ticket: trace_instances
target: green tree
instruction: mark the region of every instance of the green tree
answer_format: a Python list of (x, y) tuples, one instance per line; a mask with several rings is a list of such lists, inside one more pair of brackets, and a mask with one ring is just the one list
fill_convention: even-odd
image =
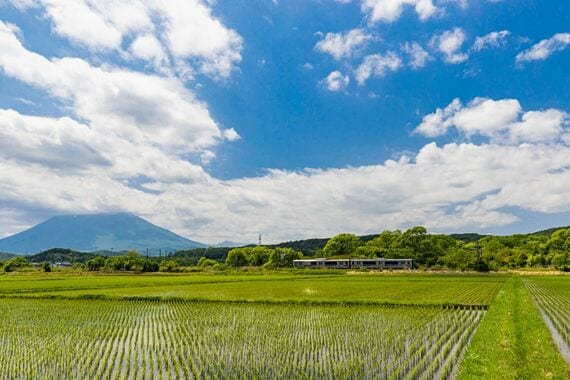
[(243, 249), (239, 248), (234, 248), (228, 252), (227, 259), (226, 257), (226, 262), (229, 266), (234, 267), (239, 267), (246, 266), (248, 263), (248, 259)]
[(550, 251), (554, 250), (561, 252), (570, 252), (570, 228), (565, 229), (561, 229), (554, 232), (546, 243), (546, 248)]
[(42, 268), (44, 272), (48, 273), (52, 271), (52, 268), (50, 263), (48, 262), (43, 262), (42, 264)]
[(384, 230), (380, 235), (366, 243), (367, 251), (370, 252), (374, 252), (377, 257), (386, 257), (386, 255), (390, 250), (395, 248), (395, 243), (403, 233), (399, 230), (392, 231), (388, 230)]
[(355, 254), (357, 248), (362, 245), (361, 241), (356, 235), (347, 233), (342, 233), (328, 240), (328, 241), (323, 249), (323, 253), (324, 253), (326, 257), (336, 256), (343, 255), (351, 255)]
[(567, 270), (568, 267), (570, 267), (570, 255), (567, 253), (558, 253), (556, 254), (555, 254), (552, 260), (552, 264), (556, 269), (563, 270)]
[(7, 272), (11, 272), (20, 270), (25, 268), (29, 268), (31, 265), (27, 258), (17, 256), (11, 259), (4, 265), (4, 271)]
[(202, 256), (198, 261), (197, 265), (200, 267), (204, 268), (207, 267), (212, 267), (217, 264), (219, 264), (219, 262), (213, 259), (210, 259)]
[(475, 269), (477, 261), (477, 253), (474, 249), (470, 249), (467, 247), (455, 247), (447, 250), (443, 256), (441, 256), (439, 262), (446, 267), (450, 269), (461, 270), (471, 270)]
[(91, 259), (86, 262), (86, 266), (89, 271), (100, 271), (105, 265), (105, 258), (101, 256), (98, 256)]
[(279, 247), (272, 250), (268, 261), (269, 267), (281, 268), (282, 267), (293, 267), (293, 261), (299, 259), (303, 257), (302, 253), (294, 250), (291, 248), (283, 248)]
[(272, 254), (273, 250), (267, 247), (263, 246), (257, 246), (252, 248), (246, 249), (248, 248), (242, 248), (246, 253), (249, 264), (255, 266), (259, 266), (263, 265), (268, 262), (271, 254)]
[(139, 255), (136, 251), (129, 251), (126, 255), (122, 256), (110, 257), (105, 261), (105, 267), (106, 267), (112, 270), (121, 271), (146, 272), (155, 272), (159, 270), (159, 264), (149, 259), (144, 258)]

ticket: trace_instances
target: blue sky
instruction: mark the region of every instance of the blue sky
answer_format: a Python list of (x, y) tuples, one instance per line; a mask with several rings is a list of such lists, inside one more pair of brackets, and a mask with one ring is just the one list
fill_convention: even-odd
[(570, 223), (570, 131), (568, 126), (570, 103), (570, 8), (568, 2), (443, 0), (245, 1), (90, 1), (0, 0), (0, 163), (0, 236), (15, 232), (55, 214), (124, 211), (133, 212), (191, 238), (209, 242), (225, 240), (252, 241), (260, 231), (270, 241), (332, 235), (341, 232), (369, 233), (421, 224), (433, 231), (523, 232)]

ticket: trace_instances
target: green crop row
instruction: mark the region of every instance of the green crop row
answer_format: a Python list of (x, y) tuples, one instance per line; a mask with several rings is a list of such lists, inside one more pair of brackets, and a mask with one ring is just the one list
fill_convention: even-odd
[(69, 300), (13, 299), (5, 298), (0, 301), (0, 378), (142, 378), (146, 379), (195, 378), (388, 378), (393, 379), (450, 377), (485, 311), (429, 308), (389, 308), (374, 306), (325, 306), (249, 304), (148, 301)]
[(42, 289), (38, 283), (25, 291), (6, 290), (14, 287), (0, 286), (0, 297), (23, 296), (72, 298), (76, 297), (103, 298), (126, 298), (130, 297), (199, 300), (231, 301), (318, 302), (343, 302), (420, 305), (489, 305), (504, 282), (505, 277), (472, 277), (409, 275), (405, 276), (410, 281), (403, 281), (401, 276), (368, 275), (306, 276), (286, 277), (282, 275), (272, 276), (209, 276), (195, 275), (158, 278), (144, 276), (147, 282), (140, 286), (138, 280), (125, 277), (94, 279), (90, 276), (71, 278), (59, 281), (58, 287), (50, 284), (57, 281), (47, 281)]
[(525, 279), (525, 285), (531, 294), (549, 327), (552, 331), (555, 341), (561, 352), (570, 365), (570, 278), (566, 276), (556, 277), (552, 276), (539, 278)]

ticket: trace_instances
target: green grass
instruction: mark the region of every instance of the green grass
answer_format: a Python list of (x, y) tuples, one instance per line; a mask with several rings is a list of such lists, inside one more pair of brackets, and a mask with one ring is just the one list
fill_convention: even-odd
[[(0, 294), (15, 294), (69, 290), (76, 291), (97, 289), (130, 288), (141, 288), (163, 286), (174, 286), (201, 283), (213, 283), (247, 281), (291, 279), (300, 277), (293, 274), (190, 274), (146, 274), (142, 275), (122, 274), (67, 274), (55, 273), (41, 274), (35, 273), (23, 275), (8, 275), (0, 276)], [(323, 276), (330, 276), (330, 274), (323, 274)]]
[(158, 278), (148, 277), (146, 282), (141, 283), (139, 278), (120, 277), (108, 278), (75, 277), (45, 282), (43, 289), (41, 282), (26, 285), (25, 291), (17, 290), (18, 285), (0, 283), (0, 295), (9, 296), (57, 297), (62, 298), (128, 298), (128, 297), (227, 301), (255, 301), (278, 302), (296, 301), (311, 302), (356, 302), (386, 304), (419, 305), (487, 305), (492, 301), (505, 279), (504, 277), (471, 276), (461, 277), (455, 276), (395, 275), (383, 275), (289, 276), (285, 275), (265, 276), (256, 275), (206, 276), (195, 275)]
[(480, 325), (464, 358), (459, 375), (459, 379), (565, 379), (570, 378), (570, 370), (555, 347), (550, 334), (532, 300), (519, 277), (512, 277), (500, 291)]

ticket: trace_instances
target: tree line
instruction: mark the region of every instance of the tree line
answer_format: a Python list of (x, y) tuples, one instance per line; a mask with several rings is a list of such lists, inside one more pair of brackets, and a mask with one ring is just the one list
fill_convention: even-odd
[[(565, 271), (570, 271), (570, 228), (562, 228), (531, 234), (504, 236), (493, 236), (469, 235), (466, 239), (462, 240), (443, 234), (429, 234), (424, 226), (416, 226), (404, 231), (396, 230), (386, 230), (378, 235), (369, 235), (362, 237), (347, 233), (340, 234), (330, 239), (309, 239), (306, 245), (303, 241), (284, 243), (272, 246), (250, 246), (238, 248), (226, 248), (204, 249), (180, 252), (168, 257), (143, 257), (133, 250), (124, 255), (108, 257), (83, 254), (76, 256), (89, 259), (73, 263), (78, 269), (93, 271), (166, 272), (179, 272), (190, 267), (217, 270), (250, 266), (270, 269), (292, 267), (294, 259), (320, 257), (329, 257), (412, 258), (416, 268), (491, 271), (522, 268), (553, 268)], [(32, 270), (32, 263), (25, 257), (18, 256), (0, 262), (0, 271), (6, 272)], [(46, 260), (54, 254), (69, 256), (72, 252), (60, 252), (56, 250), (49, 255), (42, 256), (45, 261), (34, 268), (46, 271), (51, 271), (51, 264)], [(291, 247), (310, 247), (306, 253)]]
[(340, 234), (330, 239), (322, 249), (316, 252), (315, 256), (332, 257), (356, 257), (413, 258), (416, 267), (439, 269), (472, 270), (480, 271), (524, 268), (543, 268), (548, 267), (566, 271), (570, 271), (570, 228), (559, 229), (550, 234), (541, 233), (505, 236), (486, 236), (476, 241), (461, 241), (444, 234), (428, 234), (425, 227), (417, 226), (404, 231), (396, 230), (387, 230), (371, 240), (364, 242), (357, 236), (352, 234)]

